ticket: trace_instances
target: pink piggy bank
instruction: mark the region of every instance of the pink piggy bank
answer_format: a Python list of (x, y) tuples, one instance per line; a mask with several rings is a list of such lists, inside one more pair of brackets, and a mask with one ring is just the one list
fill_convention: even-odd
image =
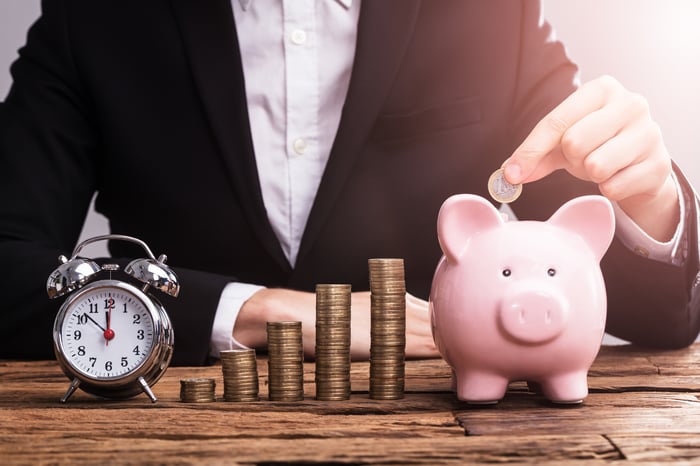
[(610, 202), (602, 196), (583, 196), (567, 202), (547, 221), (506, 221), (491, 203), (477, 195), (454, 195), (444, 202), (438, 216), (438, 239), (444, 255), (437, 266), (432, 285), (430, 304), (433, 336), (440, 353), (454, 371), (458, 399), (474, 403), (494, 403), (504, 397), (509, 381), (523, 380), (540, 384), (545, 397), (557, 403), (579, 403), (588, 395), (587, 373), (598, 352), (604, 331), (607, 305), (605, 287), (599, 263), (611, 243), (615, 227), (614, 215)]

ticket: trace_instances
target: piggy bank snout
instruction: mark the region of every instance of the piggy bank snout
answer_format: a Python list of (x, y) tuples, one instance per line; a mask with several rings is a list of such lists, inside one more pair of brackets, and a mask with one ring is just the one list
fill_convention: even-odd
[(506, 335), (519, 342), (530, 344), (545, 343), (557, 337), (565, 328), (568, 318), (568, 307), (566, 299), (558, 293), (539, 290), (529, 290), (518, 290), (508, 293), (504, 297), (499, 310), (499, 325)]

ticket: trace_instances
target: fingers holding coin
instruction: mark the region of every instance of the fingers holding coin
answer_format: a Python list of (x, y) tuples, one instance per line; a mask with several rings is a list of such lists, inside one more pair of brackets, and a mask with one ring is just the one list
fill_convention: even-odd
[(498, 202), (503, 203), (510, 203), (518, 199), (522, 192), (522, 184), (511, 184), (505, 177), (503, 168), (497, 170), (489, 177), (488, 184), (488, 191), (492, 198)]

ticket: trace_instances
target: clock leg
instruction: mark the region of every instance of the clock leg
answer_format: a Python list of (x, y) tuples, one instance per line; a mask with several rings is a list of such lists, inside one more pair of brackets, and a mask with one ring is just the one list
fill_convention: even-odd
[(158, 400), (157, 399), (149, 386), (143, 377), (139, 377), (138, 380), (141, 385), (143, 390), (153, 403), (154, 403)]
[(80, 380), (76, 378), (74, 378), (71, 383), (68, 389), (64, 395), (61, 399), (61, 403), (66, 403), (69, 398), (76, 390), (80, 384)]

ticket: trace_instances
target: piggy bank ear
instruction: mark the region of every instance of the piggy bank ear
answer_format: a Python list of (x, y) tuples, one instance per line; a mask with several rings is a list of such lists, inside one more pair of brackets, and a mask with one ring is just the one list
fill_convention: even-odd
[(448, 261), (457, 262), (474, 234), (500, 225), (504, 222), (500, 214), (490, 202), (479, 196), (467, 194), (453, 195), (443, 203), (438, 215), (437, 229), (440, 246)]
[(590, 195), (576, 198), (564, 204), (561, 208), (557, 210), (547, 222), (569, 230), (582, 237), (589, 245), (599, 261), (600, 261), (610, 245), (615, 232), (615, 216), (610, 201), (602, 196)]

